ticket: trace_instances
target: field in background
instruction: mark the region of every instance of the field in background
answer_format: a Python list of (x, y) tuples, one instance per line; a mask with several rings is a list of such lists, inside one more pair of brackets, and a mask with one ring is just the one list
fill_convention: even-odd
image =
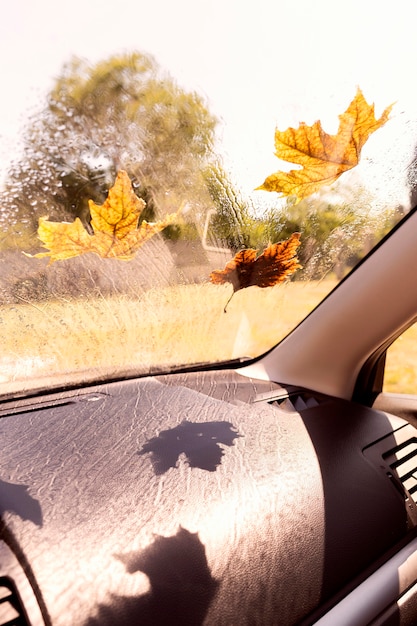
[[(148, 290), (137, 300), (121, 297), (51, 301), (0, 306), (0, 394), (32, 387), (36, 378), (49, 377), (52, 384), (94, 378), (103, 369), (106, 375), (115, 376), (124, 371), (145, 373), (154, 368), (202, 362), (213, 362), (242, 357), (254, 357), (266, 351), (285, 336), (334, 287), (335, 281), (326, 280), (319, 282), (294, 282), (265, 289), (254, 287), (235, 293), (225, 314), (223, 309), (231, 293), (231, 285), (196, 284)], [(388, 355), (385, 385), (385, 391), (416, 393), (417, 356), (413, 351), (417, 335), (417, 330), (413, 328), (395, 343)]]
[(402, 334), (392, 345), (388, 350), (385, 369), (384, 388), (385, 392), (417, 394), (417, 353), (416, 349), (417, 341), (417, 325), (414, 325)]
[(154, 367), (219, 361), (241, 357), (257, 356), (268, 349), (289, 332), (326, 294), (334, 285), (334, 281), (306, 282), (295, 282), (264, 289), (253, 287), (235, 293), (225, 314), (223, 309), (231, 293), (231, 285), (216, 286), (206, 283), (148, 290), (136, 300), (121, 297), (52, 301), (2, 306), (0, 310), (0, 339), (2, 348), (0, 359), (0, 392), (18, 388), (22, 380), (29, 386), (36, 377), (50, 376), (53, 385), (55, 376), (99, 370), (103, 368), (114, 373), (137, 368), (142, 373)]

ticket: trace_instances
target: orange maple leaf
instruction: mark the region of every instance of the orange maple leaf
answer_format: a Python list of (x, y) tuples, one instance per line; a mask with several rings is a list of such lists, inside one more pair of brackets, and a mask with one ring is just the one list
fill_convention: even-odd
[(226, 264), (224, 270), (214, 270), (210, 275), (210, 282), (216, 284), (232, 283), (233, 288), (232, 295), (226, 304), (225, 311), (234, 293), (239, 290), (252, 286), (257, 286), (263, 288), (275, 285), (283, 282), (301, 266), (297, 257), (297, 249), (300, 244), (300, 233), (293, 233), (290, 238), (282, 242), (271, 244), (257, 257), (258, 250), (252, 249), (245, 249), (238, 252), (233, 259)]
[(280, 159), (300, 165), (302, 169), (285, 172), (280, 171), (270, 175), (258, 189), (277, 192), (286, 196), (295, 195), (298, 201), (317, 191), (321, 186), (331, 184), (344, 172), (352, 168), (358, 164), (362, 148), (371, 134), (385, 124), (388, 119), (393, 105), (388, 106), (377, 121), (374, 112), (374, 105), (369, 105), (365, 99), (359, 88), (356, 95), (345, 112), (339, 116), (339, 128), (336, 135), (329, 135), (323, 129), (319, 120), (311, 126), (301, 123), (298, 129), (290, 128), (284, 131), (275, 130), (275, 155)]
[(178, 213), (169, 214), (165, 218), (154, 223), (150, 223), (143, 220), (138, 227), (139, 218), (145, 206), (145, 202), (136, 196), (133, 190), (130, 179), (125, 171), (119, 171), (114, 186), (109, 190), (107, 198), (102, 205), (98, 205), (89, 199), (89, 204), (93, 234), (89, 234), (78, 217), (73, 223), (59, 222), (51, 222), (46, 218), (39, 218), (38, 235), (43, 244), (49, 251), (32, 255), (39, 258), (49, 256), (51, 263), (57, 260), (63, 260), (89, 252), (93, 252), (104, 258), (115, 258), (126, 260), (132, 259), (140, 247), (154, 235), (174, 222)]

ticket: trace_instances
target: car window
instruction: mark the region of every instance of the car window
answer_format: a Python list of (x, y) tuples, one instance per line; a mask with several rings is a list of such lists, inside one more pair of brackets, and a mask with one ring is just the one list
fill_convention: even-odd
[(417, 394), (417, 356), (416, 352), (417, 338), (417, 326), (415, 323), (397, 339), (387, 350), (383, 386), (383, 391), (392, 393)]
[(329, 1), (314, 2), (201, 3), (182, 0), (172, 4), (158, 0), (143, 7), (129, 1), (92, 3), (75, 0), (62, 16), (55, 1), (16, 0), (8, 4), (0, 28), (0, 69), (4, 94), (0, 106), (0, 394), (181, 368), (198, 364), (242, 361), (262, 355), (294, 328), (409, 210), (415, 200), (417, 125), (413, 54), (415, 2), (403, 2), (401, 11), (379, 11), (356, 0), (343, 7)]

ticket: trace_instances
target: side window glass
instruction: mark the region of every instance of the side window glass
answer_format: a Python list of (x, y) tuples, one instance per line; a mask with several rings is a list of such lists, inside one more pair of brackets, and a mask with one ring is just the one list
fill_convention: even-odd
[(411, 394), (417, 395), (417, 353), (416, 349), (417, 343), (417, 322), (401, 335), (390, 347), (387, 352), (383, 388), (383, 392)]

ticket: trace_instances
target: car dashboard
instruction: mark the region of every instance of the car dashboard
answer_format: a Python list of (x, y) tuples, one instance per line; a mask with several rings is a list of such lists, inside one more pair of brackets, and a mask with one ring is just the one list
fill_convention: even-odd
[(416, 608), (417, 556), (417, 431), (413, 425), (388, 413), (312, 391), (249, 378), (234, 370), (215, 370), (138, 378), (3, 402), (0, 406), (2, 446), (2, 472), (0, 478), (1, 542), (0, 547), (0, 624), (102, 625), (111, 624), (225, 624), (387, 624), (404, 623)]

